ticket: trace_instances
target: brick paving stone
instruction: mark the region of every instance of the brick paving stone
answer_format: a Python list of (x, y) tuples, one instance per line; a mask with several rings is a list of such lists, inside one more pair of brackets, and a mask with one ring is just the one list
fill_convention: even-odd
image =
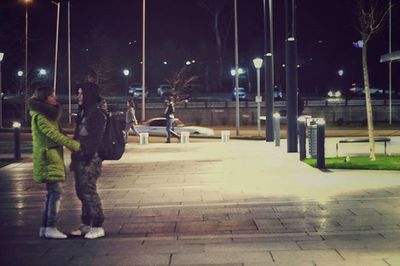
[(207, 252), (199, 254), (189, 254), (173, 254), (171, 262), (171, 265), (182, 265), (205, 264), (242, 263), (258, 263), (271, 262), (272, 260), (270, 254), (266, 252), (247, 252), (243, 253), (231, 252)]
[(299, 250), (277, 251), (271, 251), (273, 257), (276, 262), (285, 263), (288, 265), (296, 265), (297, 262), (309, 262), (319, 260), (335, 261), (339, 263), (343, 261), (342, 257), (334, 250)]
[(168, 223), (140, 223), (124, 224), (121, 230), (120, 229), (120, 234), (131, 234), (152, 233), (173, 233), (175, 230), (176, 223), (170, 222)]

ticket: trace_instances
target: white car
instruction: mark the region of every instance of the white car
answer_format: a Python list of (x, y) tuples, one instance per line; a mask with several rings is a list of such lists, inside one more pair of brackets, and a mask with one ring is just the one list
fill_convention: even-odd
[[(154, 118), (144, 122), (140, 125), (135, 126), (135, 128), (139, 133), (146, 132), (153, 134), (159, 134), (166, 135), (166, 118)], [(196, 135), (213, 136), (214, 132), (212, 128), (208, 128), (196, 126), (185, 126), (183, 122), (176, 117), (174, 120), (174, 131), (179, 134), (182, 132), (188, 132), (192, 135)]]

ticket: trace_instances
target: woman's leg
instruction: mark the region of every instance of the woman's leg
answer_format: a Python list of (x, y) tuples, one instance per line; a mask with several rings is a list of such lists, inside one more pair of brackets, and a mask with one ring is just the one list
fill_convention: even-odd
[(46, 184), (48, 194), (47, 195), (46, 205), (45, 212), (44, 217), (45, 215), (45, 222), (44, 227), (56, 227), (57, 218), (60, 206), (61, 195), (62, 193), (62, 188), (60, 184), (60, 182), (52, 182)]

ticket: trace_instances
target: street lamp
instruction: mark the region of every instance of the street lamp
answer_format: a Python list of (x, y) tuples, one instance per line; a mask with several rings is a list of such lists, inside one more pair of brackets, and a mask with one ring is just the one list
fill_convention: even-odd
[(2, 72), (1, 67), (2, 61), (4, 57), (4, 53), (0, 52), (0, 128), (3, 128), (3, 121), (2, 106), (3, 108), (2, 104), (3, 100), (2, 83)]
[[(24, 102), (28, 101), (27, 100), (28, 94), (28, 4), (32, 1), (30, 0), (24, 0), (25, 6), (25, 81)], [(27, 113), (26, 104), (24, 104), (24, 120), (27, 124), (28, 117)]]
[(25, 73), (21, 70), (19, 70), (17, 71), (17, 75), (19, 78), (19, 90), (18, 95), (21, 95), (22, 91), (22, 78), (24, 74)]
[(260, 105), (262, 101), (262, 97), (260, 95), (260, 68), (261, 68), (263, 63), (263, 59), (259, 58), (255, 58), (254, 60), (253, 58), (253, 63), (257, 71), (257, 95), (255, 99), (255, 100), (257, 104), (257, 135), (260, 136), (260, 126), (261, 128), (260, 121), (260, 114), (261, 110), (260, 109)]
[(125, 87), (126, 93), (126, 100), (128, 100), (128, 85), (129, 87), (128, 77), (130, 74), (130, 73), (129, 69), (124, 69), (123, 71), (123, 75), (124, 75), (126, 79), (125, 78), (126, 85), (126, 89)]

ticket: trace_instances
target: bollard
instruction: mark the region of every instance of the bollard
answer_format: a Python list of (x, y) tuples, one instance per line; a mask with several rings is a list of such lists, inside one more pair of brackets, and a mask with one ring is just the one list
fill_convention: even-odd
[(180, 137), (180, 142), (181, 144), (188, 143), (189, 143), (189, 140), (190, 132), (181, 132)]
[(275, 146), (280, 146), (280, 114), (278, 113), (274, 113), (273, 118), (273, 126), (274, 134)]
[(139, 143), (140, 145), (144, 145), (148, 144), (149, 134), (150, 133), (139, 133)]
[(326, 168), (325, 167), (325, 120), (323, 119), (319, 119), (317, 122), (317, 168), (322, 169)]
[(302, 162), (305, 158), (306, 160), (306, 120), (304, 116), (300, 116), (298, 119), (298, 123), (299, 139), (299, 151), (300, 159)]
[(221, 142), (225, 143), (228, 142), (229, 142), (230, 138), (230, 131), (223, 130), (222, 132), (221, 130)]
[(20, 138), (20, 132), (21, 124), (18, 122), (13, 122), (12, 126), (14, 129), (14, 159), (17, 161), (21, 160), (21, 155)]

